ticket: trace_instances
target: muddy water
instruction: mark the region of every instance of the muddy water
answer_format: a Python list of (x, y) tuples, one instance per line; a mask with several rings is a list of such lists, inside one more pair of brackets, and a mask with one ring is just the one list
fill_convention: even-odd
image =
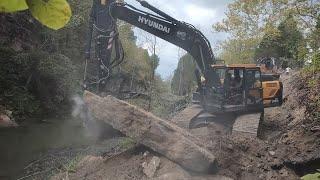
[(25, 167), (33, 161), (38, 159), (52, 149), (59, 149), (69, 147), (80, 147), (88, 145), (95, 142), (88, 136), (86, 129), (82, 126), (82, 121), (72, 118), (67, 118), (65, 119), (50, 119), (40, 123), (39, 122), (30, 124), (16, 128), (10, 129), (0, 129), (0, 179), (15, 179), (21, 175)]

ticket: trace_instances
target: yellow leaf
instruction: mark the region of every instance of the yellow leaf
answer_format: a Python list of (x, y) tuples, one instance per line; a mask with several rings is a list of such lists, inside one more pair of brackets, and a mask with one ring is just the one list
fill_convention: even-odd
[(32, 14), (37, 20), (46, 26), (52, 29), (57, 30), (65, 26), (69, 21), (72, 13), (71, 14), (71, 9), (69, 5), (66, 1), (67, 0), (46, 0), (48, 1), (40, 0), (27, 0), (27, 3)]
[(19, 11), (28, 9), (28, 7), (25, 1), (26, 0), (0, 0), (0, 12), (3, 12), (7, 13)]

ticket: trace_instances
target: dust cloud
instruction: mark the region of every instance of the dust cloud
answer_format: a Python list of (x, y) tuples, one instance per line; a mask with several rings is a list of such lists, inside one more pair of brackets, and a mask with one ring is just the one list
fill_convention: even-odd
[(111, 138), (120, 135), (120, 133), (109, 125), (101, 121), (96, 120), (89, 111), (83, 99), (78, 95), (72, 97), (73, 103), (72, 114), (73, 118), (78, 119), (82, 121), (83, 128), (85, 129), (85, 135), (96, 140), (99, 140)]
[(93, 117), (89, 111), (83, 100), (80, 96), (77, 95), (72, 98), (73, 102), (72, 115), (75, 119), (78, 119), (82, 121), (83, 128), (85, 129), (86, 136), (88, 136), (95, 139), (98, 139), (100, 134), (102, 133), (97, 122)]

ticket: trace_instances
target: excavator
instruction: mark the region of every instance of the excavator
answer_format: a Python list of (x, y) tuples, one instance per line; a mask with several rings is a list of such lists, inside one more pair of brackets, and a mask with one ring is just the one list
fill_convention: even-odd
[[(95, 36), (96, 46), (96, 54), (99, 72), (98, 73), (98, 79), (93, 82), (86, 78), (86, 72), (84, 79), (85, 89), (94, 83), (99, 87), (105, 85), (112, 69), (123, 61), (123, 49), (118, 36), (117, 27), (117, 20), (121, 20), (156, 36), (183, 49), (192, 56), (197, 65), (195, 72), (198, 88), (193, 94), (192, 105), (182, 111), (171, 120), (183, 128), (196, 128), (204, 126), (218, 118), (222, 118), (226, 115), (232, 114), (234, 118), (233, 123), (232, 133), (254, 136), (258, 136), (259, 126), (263, 119), (265, 107), (278, 106), (282, 104), (282, 83), (276, 78), (270, 80), (270, 76), (262, 71), (263, 66), (255, 64), (235, 64), (227, 65), (223, 62), (217, 61), (213, 53), (209, 40), (200, 31), (190, 24), (176, 19), (150, 4), (144, 0), (137, 0), (147, 11), (143, 11), (125, 2), (119, 2), (112, 0), (95, 0), (92, 9), (86, 54), (90, 53), (93, 30), (96, 34)], [(115, 58), (111, 61), (112, 43), (116, 52)]]

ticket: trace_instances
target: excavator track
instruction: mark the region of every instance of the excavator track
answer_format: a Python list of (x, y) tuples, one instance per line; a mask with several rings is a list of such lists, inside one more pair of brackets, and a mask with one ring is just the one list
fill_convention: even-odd
[(235, 136), (242, 135), (240, 136), (250, 137), (254, 137), (252, 138), (258, 137), (260, 124), (263, 118), (263, 113), (254, 113), (250, 114), (247, 114), (238, 116), (236, 119), (232, 129), (232, 134)]
[(189, 129), (190, 128), (189, 126), (191, 121), (198, 116), (204, 111), (201, 105), (194, 104), (186, 108), (171, 119), (171, 121), (178, 125), (180, 127), (185, 129)]
[(170, 120), (180, 127), (186, 129), (193, 129), (206, 126), (210, 124), (214, 125), (215, 123), (222, 124), (231, 130), (233, 136), (239, 136), (250, 138), (255, 138), (259, 136), (260, 124), (263, 118), (263, 112), (249, 114), (237, 115), (228, 114), (222, 115), (215, 115), (208, 113), (203, 109), (201, 105), (194, 104), (188, 107), (179, 113), (174, 117)]

